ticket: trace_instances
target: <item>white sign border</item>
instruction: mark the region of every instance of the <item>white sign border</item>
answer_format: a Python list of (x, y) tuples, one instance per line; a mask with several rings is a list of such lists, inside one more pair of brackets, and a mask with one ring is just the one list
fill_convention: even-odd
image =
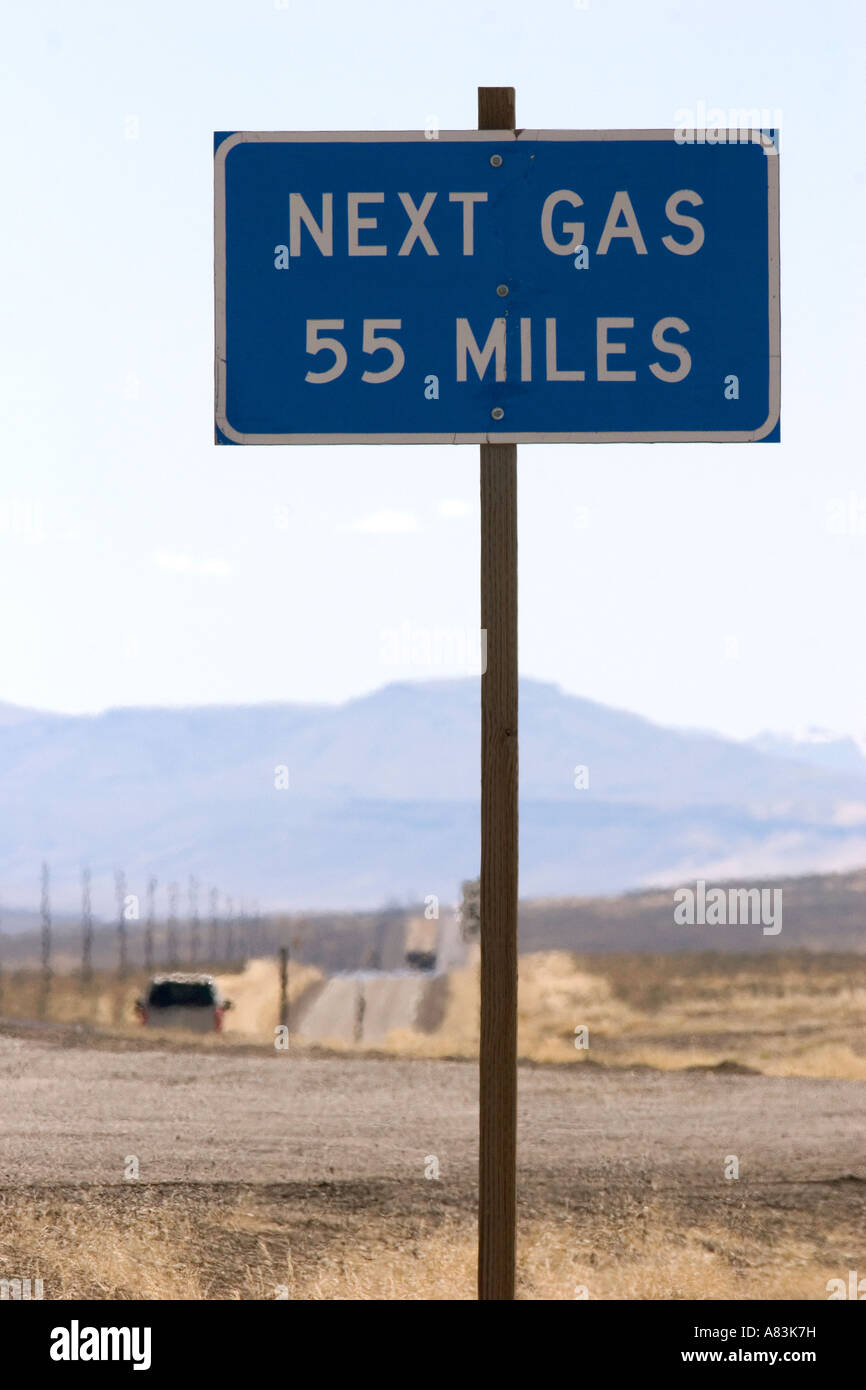
[[(757, 442), (769, 435), (779, 422), (781, 390), (780, 331), (779, 182), (778, 148), (772, 137), (761, 131), (713, 131), (713, 143), (760, 143), (767, 158), (770, 370), (769, 414), (762, 426), (752, 431), (516, 432), (505, 429), (479, 433), (283, 434), (255, 434), (238, 432), (228, 423), (226, 409), (226, 300), (225, 161), (230, 150), (240, 143), (430, 142), (423, 131), (335, 132), (234, 132), (221, 141), (214, 155), (215, 426), (231, 442), (242, 445), (570, 443)], [(682, 130), (622, 130), (586, 131), (521, 129), (500, 131), (439, 131), (438, 141), (479, 141), (497, 145), (515, 141), (655, 141), (673, 139), (685, 144)], [(687, 132), (690, 144), (704, 132)]]

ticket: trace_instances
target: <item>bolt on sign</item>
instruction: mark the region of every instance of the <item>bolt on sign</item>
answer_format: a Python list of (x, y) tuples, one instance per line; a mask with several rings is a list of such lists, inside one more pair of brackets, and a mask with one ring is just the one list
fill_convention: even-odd
[(218, 133), (215, 137), (216, 441), (221, 444), (777, 441), (780, 411), (778, 149), (772, 132), (716, 132), (715, 144), (672, 131), (480, 131), (453, 132)]

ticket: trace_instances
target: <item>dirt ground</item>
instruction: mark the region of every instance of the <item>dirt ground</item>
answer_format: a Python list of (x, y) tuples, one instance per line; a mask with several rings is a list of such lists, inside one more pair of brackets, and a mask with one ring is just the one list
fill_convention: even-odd
[[(477, 1068), (472, 1062), (277, 1052), (271, 1047), (163, 1048), (154, 1040), (97, 1038), (73, 1027), (0, 1026), (0, 1278), (42, 1277), (45, 1297), (150, 1298), (440, 1299), (473, 1297)], [(519, 1288), (521, 1298), (827, 1298), (826, 1281), (866, 1268), (866, 1123), (861, 1082), (751, 1075), (730, 1067), (669, 1071), (582, 1063), (569, 1065), (523, 1064), (520, 1069)]]

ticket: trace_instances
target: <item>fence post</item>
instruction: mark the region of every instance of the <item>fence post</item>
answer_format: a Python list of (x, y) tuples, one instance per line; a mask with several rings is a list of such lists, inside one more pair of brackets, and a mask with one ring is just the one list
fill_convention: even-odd
[(91, 897), (91, 875), (89, 867), (82, 868), (81, 881), (82, 902), (81, 915), (82, 939), (81, 952), (81, 980), (83, 986), (89, 984), (92, 978), (92, 963), (93, 929)]
[(280, 998), (279, 1025), (288, 1027), (289, 1017), (288, 990), (289, 949), (283, 945), (279, 950)]
[(191, 874), (188, 881), (189, 921), (189, 948), (190, 962), (194, 964), (198, 961), (199, 947), (198, 885), (197, 879)]
[(232, 962), (234, 958), (234, 913), (233, 898), (227, 895), (225, 906), (225, 958), (228, 963)]
[(209, 944), (208, 951), (209, 961), (212, 967), (217, 964), (218, 940), (218, 891), (217, 887), (211, 887), (209, 898)]
[(158, 881), (155, 876), (151, 876), (148, 881), (147, 896), (147, 911), (144, 941), (144, 962), (146, 970), (152, 971), (154, 962), (155, 897)]
[(39, 1016), (43, 1018), (47, 1011), (51, 987), (52, 924), (51, 920), (49, 890), (50, 880), (48, 863), (43, 860), (41, 870), (41, 981), (39, 1001)]
[(123, 980), (127, 972), (127, 947), (125, 910), (126, 888), (126, 876), (122, 870), (116, 870), (115, 875), (115, 885), (117, 908), (117, 933), (118, 957), (117, 978)]
[(167, 926), (167, 935), (166, 946), (167, 962), (170, 970), (176, 970), (178, 963), (177, 914), (177, 908), (179, 889), (178, 884), (173, 882), (169, 886), (168, 890), (169, 912)]

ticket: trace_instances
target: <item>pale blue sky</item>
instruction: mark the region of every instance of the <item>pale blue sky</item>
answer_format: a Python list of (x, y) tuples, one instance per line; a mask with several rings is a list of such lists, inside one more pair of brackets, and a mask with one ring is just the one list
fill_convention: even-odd
[[(0, 700), (80, 712), (118, 704), (343, 699), (398, 677), (428, 680), (453, 668), (389, 666), (385, 634), (395, 630), (467, 630), (478, 626), (477, 447), (215, 448), (212, 442), (212, 133), (214, 129), (365, 129), (475, 126), (477, 84), (515, 84), (519, 124), (537, 127), (673, 127), (682, 107), (759, 108), (781, 116), (783, 395), (781, 446), (520, 446), (521, 671), (668, 723), (703, 725), (738, 735), (817, 722), (850, 732), (866, 731), (866, 657), (861, 609), (866, 588), (866, 473), (863, 466), (864, 159), (861, 132), (864, 22), (859, 4), (738, 0), (651, 5), (642, 0), (540, 0), (535, 5), (438, 0), (436, 5), (257, 0), (24, 5), (7, 8), (2, 54), (3, 210), (0, 231), (2, 458), (0, 465)], [(854, 497), (855, 525), (835, 535), (833, 504)]]

